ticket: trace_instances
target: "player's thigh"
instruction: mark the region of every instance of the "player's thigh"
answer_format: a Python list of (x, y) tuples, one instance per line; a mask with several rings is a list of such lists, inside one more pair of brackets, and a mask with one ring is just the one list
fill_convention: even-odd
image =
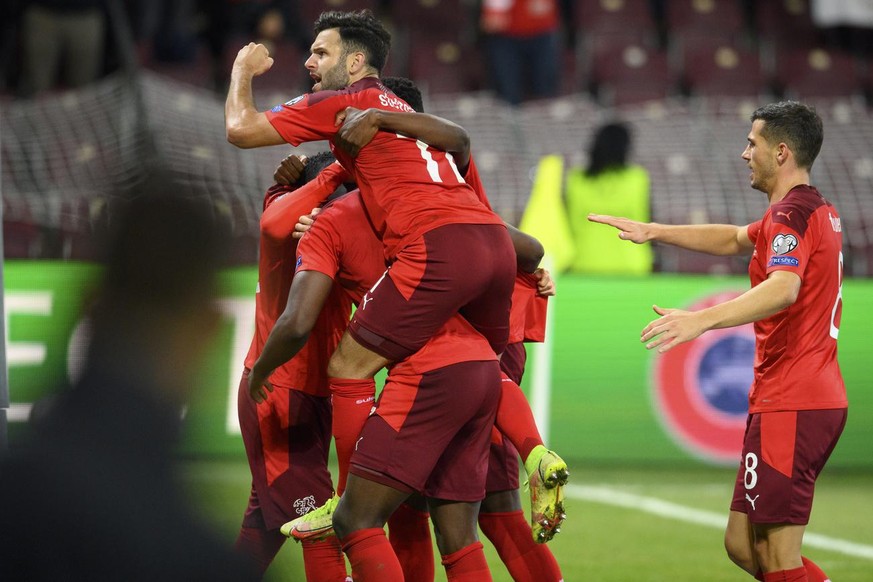
[(401, 251), (386, 273), (365, 296), (350, 325), (350, 332), (360, 344), (392, 361), (398, 361), (417, 351), (459, 310), (477, 330), (502, 351), (508, 336), (509, 309), (515, 274), (515, 256), (506, 229), (499, 225), (448, 225), (434, 229), (408, 245)]
[(770, 572), (794, 569), (802, 566), (801, 555), (802, 541), (806, 526), (795, 524), (753, 524), (755, 554), (759, 565), (764, 572)]
[(478, 538), (477, 531), (477, 520), (480, 506), (480, 502), (458, 502), (438, 499), (428, 498), (428, 505), (432, 521), (437, 532), (437, 543), (441, 554), (445, 556), (453, 553), (476, 542)]
[(730, 559), (741, 568), (753, 575), (758, 571), (758, 565), (753, 546), (753, 534), (747, 514), (733, 510), (729, 512), (728, 522), (725, 532), (724, 545)]
[(365, 379), (373, 377), (378, 371), (393, 361), (362, 345), (347, 329), (330, 359), (328, 365), (328, 375), (331, 377), (353, 379)]

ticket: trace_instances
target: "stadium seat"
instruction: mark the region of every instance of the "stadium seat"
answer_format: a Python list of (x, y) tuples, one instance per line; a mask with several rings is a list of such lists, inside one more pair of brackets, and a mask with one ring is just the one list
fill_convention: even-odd
[(591, 67), (589, 71), (589, 84), (600, 101), (606, 104), (618, 105), (665, 98), (671, 95), (675, 88), (675, 76), (671, 68), (665, 51), (650, 48), (622, 37), (596, 37), (589, 45), (590, 49)]
[(454, 34), (440, 35), (418, 34), (410, 36), (409, 67), (409, 75), (423, 91), (430, 93), (458, 93), (482, 88), (485, 82), (485, 74), (479, 51), (463, 45)]
[(653, 33), (655, 29), (655, 24), (650, 7), (650, 0), (579, 0), (575, 3), (574, 12), (574, 25), (577, 31), (587, 34), (599, 34), (622, 33), (631, 28), (638, 31), (647, 31)]
[(738, 38), (744, 30), (745, 23), (741, 3), (734, 0), (671, 0), (666, 3), (666, 17), (668, 30), (671, 34), (679, 37), (696, 36), (727, 38)]
[(478, 25), (478, 15), (470, 3), (462, 0), (392, 0), (391, 5), (391, 14), (396, 24), (418, 32), (422, 31), (452, 33), (458, 33)]
[(762, 41), (774, 43), (778, 50), (794, 47), (802, 47), (811, 48), (821, 43), (822, 37), (821, 32), (814, 24), (811, 18), (808, 0), (771, 0), (763, 2), (753, 2), (755, 26), (758, 35)]
[(689, 36), (679, 41), (684, 84), (691, 94), (710, 96), (756, 96), (767, 92), (766, 79), (758, 51), (747, 48), (740, 43), (708, 37), (693, 37)]
[(805, 49), (805, 48), (781, 51), (776, 61), (776, 82), (779, 89), (791, 98), (850, 96), (862, 91), (862, 81), (854, 58), (846, 54), (821, 48)]

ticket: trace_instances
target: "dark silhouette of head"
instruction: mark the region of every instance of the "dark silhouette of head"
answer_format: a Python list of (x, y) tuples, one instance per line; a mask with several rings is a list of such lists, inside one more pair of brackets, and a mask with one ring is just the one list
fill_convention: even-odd
[(630, 147), (631, 138), (629, 129), (624, 123), (614, 122), (602, 126), (596, 133), (589, 150), (589, 163), (585, 173), (590, 176), (596, 176), (605, 171), (615, 168), (620, 168), (626, 165)]

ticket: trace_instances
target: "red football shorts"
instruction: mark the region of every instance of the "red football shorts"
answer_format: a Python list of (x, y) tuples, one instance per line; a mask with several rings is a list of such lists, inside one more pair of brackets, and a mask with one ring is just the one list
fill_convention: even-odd
[(419, 492), (429, 497), (464, 502), (475, 502), (484, 498), (490, 439), (500, 393), (500, 373), (497, 360), (458, 363), (417, 375), (389, 376), (378, 401), (376, 411), (368, 418), (351, 460), (350, 473), (404, 491)]
[(327, 465), (331, 436), (331, 411), (330, 398), (313, 396), (300, 391), (276, 388), (265, 403), (257, 404), (249, 397), (247, 368), (243, 373), (238, 392), (238, 412), (243, 440), (252, 475), (252, 490), (243, 523), (247, 527), (256, 527), (272, 530), (322, 505), (333, 493), (332, 481)]
[(751, 523), (786, 523), (804, 525), (808, 523), (812, 505), (815, 482), (838, 441), (846, 422), (847, 409), (770, 412), (752, 414), (748, 419), (741, 461), (736, 480), (731, 510), (746, 513)]
[(500, 225), (452, 224), (432, 229), (402, 249), (387, 271), (364, 297), (349, 326), (349, 331), (359, 344), (393, 361), (399, 361), (418, 351), (455, 313), (460, 313), (487, 339), (496, 353), (502, 353), (508, 340), (510, 303), (516, 274), (516, 255), (506, 228)]

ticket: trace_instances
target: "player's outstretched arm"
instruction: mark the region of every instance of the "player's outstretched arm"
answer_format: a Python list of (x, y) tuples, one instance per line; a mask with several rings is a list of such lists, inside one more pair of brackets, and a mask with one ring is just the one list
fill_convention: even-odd
[(358, 151), (373, 139), (377, 131), (384, 130), (402, 134), (419, 140), (435, 148), (451, 153), (460, 170), (467, 167), (470, 157), (470, 140), (469, 135), (464, 128), (446, 119), (423, 113), (394, 112), (375, 108), (360, 110), (349, 107), (339, 115), (337, 121), (343, 124), (339, 131), (337, 144), (353, 155), (357, 155)]
[(249, 148), (286, 143), (264, 114), (255, 108), (252, 90), (252, 81), (254, 77), (263, 74), (272, 67), (273, 60), (266, 48), (262, 44), (250, 43), (239, 51), (232, 68), (230, 84), (225, 107), (226, 137), (229, 142), (240, 148)]
[(641, 341), (645, 343), (647, 349), (657, 348), (659, 353), (665, 352), (677, 345), (694, 339), (706, 331), (742, 325), (766, 318), (793, 304), (796, 300), (800, 289), (801, 279), (797, 274), (786, 271), (775, 271), (770, 274), (766, 280), (732, 300), (695, 312), (661, 308), (656, 305), (652, 307), (660, 317), (646, 325), (641, 334)]
[(258, 359), (253, 366), (248, 379), (250, 395), (258, 404), (267, 399), (267, 391), (272, 392), (273, 388), (268, 379), (274, 370), (292, 358), (303, 348), (329, 294), (334, 281), (325, 274), (315, 271), (301, 271), (296, 274), (293, 280), (285, 309), (273, 328)]
[(626, 218), (595, 214), (588, 214), (588, 221), (611, 226), (619, 230), (619, 238), (638, 244), (654, 241), (704, 253), (723, 256), (750, 254), (754, 248), (747, 231), (748, 227), (722, 224), (688, 225), (668, 225), (651, 222), (645, 223), (631, 220)]

